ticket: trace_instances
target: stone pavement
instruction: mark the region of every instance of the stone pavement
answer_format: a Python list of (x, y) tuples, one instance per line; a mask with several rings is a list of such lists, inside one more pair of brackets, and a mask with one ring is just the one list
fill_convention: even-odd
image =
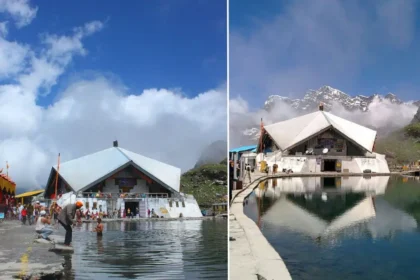
[[(35, 243), (35, 236), (34, 225), (23, 225), (18, 221), (3, 221), (0, 225), (0, 280), (7, 279), (42, 279), (41, 275), (59, 275), (63, 270), (63, 266), (64, 258), (59, 255), (48, 251), (52, 246), (52, 244)], [(50, 236), (59, 242), (63, 239), (61, 236)]]
[[(230, 259), (230, 265), (229, 269), (230, 279), (235, 280), (255, 280), (259, 279), (276, 280), (289, 280), (291, 277), (283, 261), (279, 255), (268, 242), (254, 221), (248, 218), (243, 211), (243, 200), (251, 193), (253, 189), (259, 182), (258, 180), (240, 194), (238, 190), (233, 191), (233, 197), (238, 194), (230, 208), (229, 225), (229, 236), (236, 241), (229, 241)], [(260, 174), (254, 174), (252, 181), (258, 178)]]

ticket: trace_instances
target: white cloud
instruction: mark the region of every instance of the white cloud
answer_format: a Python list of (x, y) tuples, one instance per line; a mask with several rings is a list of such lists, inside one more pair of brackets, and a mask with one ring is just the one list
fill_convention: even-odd
[(31, 23), (36, 16), (38, 8), (31, 7), (28, 0), (0, 0), (0, 13), (6, 13), (10, 15), (15, 21), (16, 26), (20, 28), (27, 25)]
[[(56, 155), (60, 152), (64, 161), (110, 147), (113, 140), (118, 139), (121, 147), (180, 167), (185, 171), (194, 165), (203, 149), (210, 143), (226, 137), (226, 90), (211, 90), (193, 98), (187, 98), (164, 89), (148, 89), (133, 95), (125, 91), (120, 87), (111, 83), (106, 78), (98, 78), (94, 80), (82, 80), (72, 83), (63, 93), (58, 101), (46, 109), (36, 106), (34, 101), (29, 102), (22, 97), (20, 101), (13, 98), (4, 101), (4, 108), (11, 108), (8, 112), (15, 122), (9, 124), (9, 130), (2, 135), (0, 142), (0, 157), (8, 160), (11, 167), (10, 173), (20, 186), (35, 187), (45, 183), (51, 167), (56, 162)], [(13, 97), (15, 88), (7, 88), (5, 95)], [(4, 113), (0, 115), (4, 120), (3, 125), (9, 122)], [(20, 138), (12, 138), (14, 132)], [(13, 106), (17, 106), (18, 110), (13, 112)]]
[[(67, 160), (110, 147), (113, 140), (118, 139), (120, 146), (133, 151), (180, 167), (185, 171), (194, 166), (203, 149), (212, 142), (226, 137), (226, 91), (225, 86), (202, 93), (193, 98), (185, 97), (182, 92), (165, 89), (147, 89), (140, 91), (130, 91), (123, 85), (98, 73), (94, 78), (81, 77), (71, 82), (63, 91), (59, 92), (55, 102), (46, 108), (38, 106), (36, 102), (40, 96), (48, 94), (52, 86), (59, 82), (59, 77), (63, 74), (75, 55), (86, 55), (87, 51), (83, 44), (83, 38), (101, 30), (103, 26), (102, 22), (94, 21), (73, 30), (73, 34), (66, 36), (50, 34), (42, 36), (44, 49), (37, 51), (33, 48), (4, 40), (5, 44), (16, 44), (15, 48), (25, 48), (25, 53), (14, 60), (15, 70), (7, 72), (11, 79), (0, 83), (0, 167), (5, 165), (1, 160), (9, 162), (10, 167), (9, 174), (18, 184), (18, 190), (38, 188), (45, 183), (52, 165), (56, 164), (57, 154), (61, 152), (62, 162)], [(1, 49), (0, 51), (0, 72), (1, 68)]]
[(44, 42), (47, 46), (48, 50), (45, 57), (54, 62), (62, 64), (68, 64), (74, 54), (78, 54), (83, 56), (87, 54), (87, 52), (84, 48), (82, 43), (82, 39), (88, 36), (90, 36), (99, 31), (104, 27), (103, 23), (99, 21), (94, 21), (87, 23), (82, 27), (78, 27), (74, 29), (74, 34), (71, 36), (59, 36), (52, 34), (48, 34), (44, 36)]
[(0, 79), (8, 78), (21, 72), (25, 68), (26, 64), (26, 60), (29, 50), (27, 47), (16, 42), (11, 42), (4, 39), (0, 36)]
[(412, 104), (394, 104), (387, 100), (380, 101), (377, 96), (369, 106), (369, 110), (365, 112), (358, 111), (352, 112), (347, 111), (341, 106), (334, 104), (331, 112), (336, 115), (363, 125), (379, 129), (386, 132), (389, 132), (403, 127), (411, 122), (418, 109), (418, 107)]
[(0, 37), (6, 37), (8, 33), (8, 23), (7, 21), (5, 22), (0, 22)]

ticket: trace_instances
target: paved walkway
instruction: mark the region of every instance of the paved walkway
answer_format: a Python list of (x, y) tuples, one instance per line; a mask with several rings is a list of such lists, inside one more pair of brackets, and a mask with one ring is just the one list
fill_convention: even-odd
[[(258, 279), (277, 280), (289, 280), (291, 277), (283, 261), (279, 255), (268, 242), (261, 232), (256, 223), (247, 217), (243, 211), (243, 199), (250, 194), (258, 182), (256, 182), (236, 197), (230, 208), (230, 227), (229, 231), (232, 238), (237, 239), (234, 241), (230, 241), (230, 268), (229, 272), (231, 280), (254, 280)], [(257, 173), (252, 175), (251, 181), (253, 181), (262, 175)], [(240, 192), (236, 189), (232, 195), (234, 196)]]
[[(5, 221), (0, 224), (0, 280), (13, 279), (37, 279), (42, 274), (47, 275), (51, 275), (55, 273), (60, 274), (63, 269), (63, 258), (57, 257), (57, 254), (48, 251), (52, 244), (45, 244), (35, 243), (35, 235), (34, 226), (23, 225), (18, 221)], [(56, 239), (63, 238), (58, 236), (50, 236)]]

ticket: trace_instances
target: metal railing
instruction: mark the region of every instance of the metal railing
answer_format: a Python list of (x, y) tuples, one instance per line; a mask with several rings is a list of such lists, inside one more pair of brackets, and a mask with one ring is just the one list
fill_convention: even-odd
[(98, 192), (97, 193), (91, 192), (83, 192), (77, 194), (77, 197), (91, 198), (110, 199), (115, 199), (120, 198), (129, 199), (150, 198), (167, 198), (170, 196), (166, 193), (120, 193)]

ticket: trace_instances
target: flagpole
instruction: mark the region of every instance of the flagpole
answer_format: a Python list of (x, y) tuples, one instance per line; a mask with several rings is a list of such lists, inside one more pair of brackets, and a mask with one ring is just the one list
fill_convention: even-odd
[(8, 161), (6, 161), (6, 173), (7, 177), (9, 177), (8, 174), (9, 164), (8, 166)]
[(57, 194), (58, 182), (59, 174), (60, 158), (60, 152), (58, 155), (58, 161), (56, 173), (55, 188), (55, 200), (57, 200)]

